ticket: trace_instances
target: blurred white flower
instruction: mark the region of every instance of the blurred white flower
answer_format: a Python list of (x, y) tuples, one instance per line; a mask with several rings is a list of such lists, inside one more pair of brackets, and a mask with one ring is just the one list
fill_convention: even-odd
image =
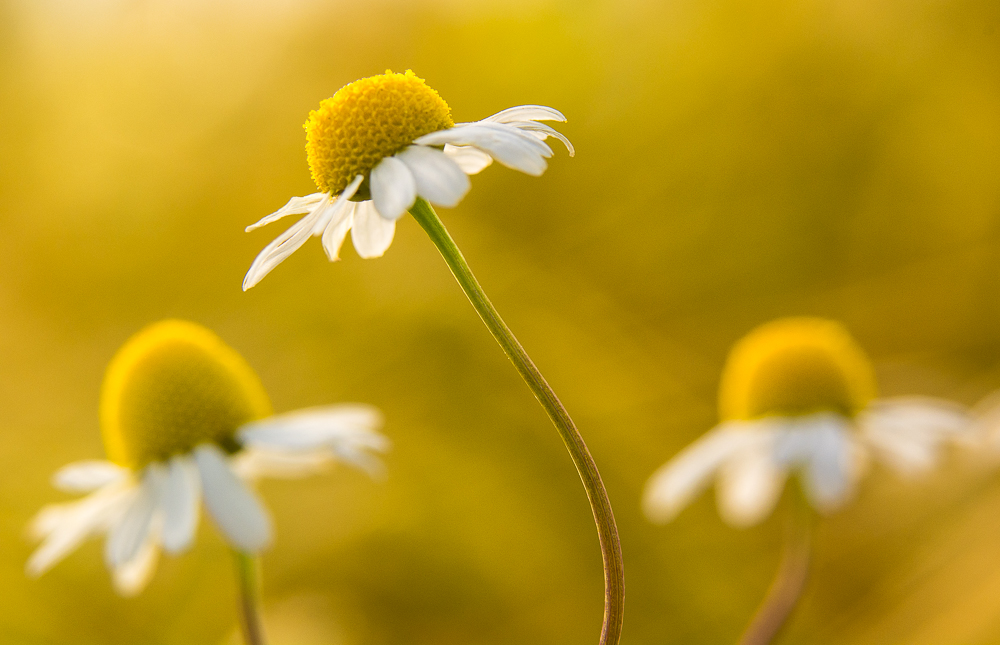
[(382, 423), (379, 411), (365, 405), (334, 405), (256, 419), (269, 406), (250, 367), (210, 331), (191, 323), (165, 320), (144, 330), (129, 340), (111, 363), (102, 394), (102, 421), (107, 448), (115, 461), (83, 461), (67, 465), (54, 475), (53, 484), (65, 492), (88, 493), (81, 500), (45, 506), (30, 523), (30, 535), (43, 542), (26, 563), (27, 574), (39, 577), (91, 536), (106, 535), (104, 555), (118, 593), (131, 596), (142, 590), (152, 576), (161, 549), (177, 554), (190, 547), (197, 531), (202, 501), (227, 543), (239, 552), (258, 553), (272, 542), (271, 518), (250, 485), (258, 477), (299, 477), (321, 471), (339, 461), (378, 475), (382, 465), (372, 453), (386, 451), (389, 441), (375, 431)]
[(720, 406), (726, 419), (651, 475), (642, 505), (652, 522), (667, 523), (715, 479), (719, 512), (730, 525), (747, 526), (760, 522), (772, 511), (790, 474), (798, 473), (804, 494), (814, 508), (822, 512), (834, 511), (849, 500), (872, 458), (886, 464), (903, 475), (916, 475), (930, 470), (937, 462), (943, 445), (950, 442), (972, 442), (975, 436), (969, 413), (953, 402), (921, 397), (874, 399), (874, 377), (866, 357), (839, 324), (815, 318), (793, 318), (774, 321), (755, 330), (734, 348), (724, 372)]
[(512, 107), (477, 122), (453, 124), (447, 103), (411, 71), (401, 74), (390, 73), (361, 79), (344, 87), (310, 114), (307, 124), (307, 152), (313, 178), (321, 192), (291, 199), (284, 207), (246, 228), (248, 232), (289, 215), (307, 215), (266, 246), (254, 260), (243, 282), (244, 291), (252, 287), (312, 236), (321, 236), (323, 248), (330, 260), (334, 262), (349, 230), (356, 250), (363, 259), (382, 256), (393, 240), (396, 221), (410, 209), (418, 197), (444, 207), (455, 207), (470, 189), (468, 175), (477, 174), (495, 160), (508, 167), (537, 177), (543, 173), (553, 152), (545, 140), (549, 137), (559, 139), (573, 156), (574, 149), (567, 137), (539, 121), (566, 121), (565, 116), (552, 108), (534, 105)]

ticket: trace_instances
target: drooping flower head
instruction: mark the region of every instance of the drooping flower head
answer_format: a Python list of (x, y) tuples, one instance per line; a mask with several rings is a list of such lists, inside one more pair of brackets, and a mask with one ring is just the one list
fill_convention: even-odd
[(720, 417), (724, 420), (750, 420), (768, 416), (792, 416), (823, 412), (835, 412), (854, 417), (877, 395), (874, 372), (869, 359), (842, 325), (833, 321), (805, 317), (781, 319), (762, 325), (740, 340), (731, 351), (724, 368), (720, 388), (719, 401)]
[[(437, 92), (410, 71), (400, 74), (390, 73), (361, 79), (341, 88), (331, 97), (321, 102), (319, 108), (311, 112), (304, 126), (307, 134), (307, 158), (314, 182), (322, 193), (339, 194), (359, 175), (366, 178), (383, 159), (399, 153), (421, 136), (454, 127), (450, 108)], [(359, 189), (359, 193), (371, 194)]]
[(212, 443), (231, 453), (238, 450), (237, 432), (243, 425), (271, 415), (271, 404), (258, 377), (242, 357), (208, 329), (187, 321), (169, 320), (148, 327), (131, 338), (118, 352), (109, 364), (101, 392), (100, 417), (105, 448), (110, 461), (137, 471), (152, 462), (169, 461), (173, 456), (190, 452), (202, 443)]
[(271, 417), (270, 402), (256, 374), (239, 354), (206, 328), (186, 321), (168, 320), (150, 326), (133, 336), (111, 360), (102, 389), (100, 411), (102, 431), (108, 459), (73, 463), (56, 472), (53, 485), (68, 492), (90, 493), (80, 500), (44, 507), (32, 523), (32, 532), (43, 542), (26, 564), (29, 575), (41, 575), (91, 535), (106, 534), (105, 559), (120, 593), (130, 595), (141, 591), (153, 573), (160, 547), (174, 554), (188, 549), (198, 528), (201, 501), (229, 544), (239, 551), (255, 554), (268, 546), (272, 538), (271, 518), (248, 483), (260, 476), (299, 476), (319, 471), (337, 459), (371, 471), (379, 466), (370, 452), (386, 450), (388, 441), (374, 431), (381, 423), (378, 411), (362, 405), (331, 406)]
[(573, 147), (565, 136), (539, 121), (565, 121), (563, 114), (551, 108), (532, 105), (513, 107), (477, 122), (454, 124), (448, 104), (428, 85), (409, 70), (364, 78), (344, 86), (310, 113), (306, 124), (308, 165), (319, 192), (303, 197), (293, 197), (285, 206), (246, 229), (250, 231), (292, 214), (306, 215), (259, 253), (243, 281), (244, 291), (254, 285), (312, 236), (322, 236), (323, 248), (332, 262), (339, 258), (339, 250), (349, 230), (358, 254), (364, 258), (380, 257), (392, 242), (396, 221), (410, 209), (418, 197), (438, 206), (454, 207), (470, 189), (469, 175), (478, 173), (494, 161), (534, 176), (542, 175), (553, 152), (545, 140), (551, 136), (561, 141), (573, 155)]
[(727, 359), (721, 380), (719, 402), (721, 423), (658, 470), (648, 482), (643, 507), (653, 521), (668, 522), (717, 475), (717, 496), (720, 513), (728, 523), (739, 526), (757, 523), (772, 511), (789, 473), (798, 473), (806, 497), (819, 511), (830, 512), (849, 500), (872, 455), (907, 474), (925, 471), (935, 464), (941, 444), (969, 432), (970, 424), (964, 408), (949, 402), (917, 397), (879, 399), (872, 362), (840, 323), (819, 318), (801, 317), (776, 320), (758, 327), (736, 344)]

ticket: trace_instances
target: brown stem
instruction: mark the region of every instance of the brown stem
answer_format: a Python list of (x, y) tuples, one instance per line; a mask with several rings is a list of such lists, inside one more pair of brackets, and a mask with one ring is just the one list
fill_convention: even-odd
[(787, 523), (785, 541), (781, 561), (776, 575), (769, 588), (765, 597), (748, 626), (740, 638), (739, 645), (767, 645), (777, 636), (793, 612), (803, 592), (808, 575), (811, 556), (811, 512), (804, 500), (792, 499), (792, 505)]

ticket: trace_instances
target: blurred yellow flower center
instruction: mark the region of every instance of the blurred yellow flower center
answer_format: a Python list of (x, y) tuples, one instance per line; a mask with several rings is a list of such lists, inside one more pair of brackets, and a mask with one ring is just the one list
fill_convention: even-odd
[(833, 411), (854, 416), (877, 394), (872, 366), (863, 351), (839, 323), (823, 319), (802, 317), (781, 319), (760, 326), (737, 343), (731, 351), (724, 370), (720, 390), (720, 415), (725, 420), (740, 419), (744, 420), (771, 415), (797, 415), (823, 411)]
[(454, 126), (447, 103), (421, 79), (408, 70), (402, 74), (387, 70), (386, 74), (360, 79), (343, 87), (330, 98), (322, 101), (319, 108), (311, 112), (304, 126), (307, 133), (307, 156), (313, 179), (321, 192), (339, 193), (358, 175), (366, 176), (384, 158), (400, 151), (419, 136)]
[(175, 454), (188, 452), (200, 443), (212, 442), (230, 451), (237, 449), (234, 434), (242, 424), (270, 415), (270, 403), (258, 378), (243, 358), (208, 329), (186, 321), (168, 320), (151, 325), (130, 338), (110, 362), (102, 388), (100, 412), (103, 438), (110, 459), (127, 467), (140, 468), (152, 461), (164, 460)]

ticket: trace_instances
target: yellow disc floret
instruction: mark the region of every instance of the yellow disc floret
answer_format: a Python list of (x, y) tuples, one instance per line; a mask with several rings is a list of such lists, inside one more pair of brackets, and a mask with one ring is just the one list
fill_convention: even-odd
[(400, 74), (388, 70), (385, 74), (361, 79), (344, 86), (312, 112), (304, 126), (307, 133), (307, 156), (313, 179), (320, 191), (335, 194), (341, 192), (358, 174), (366, 177), (381, 160), (398, 152), (422, 135), (454, 126), (449, 106), (437, 93), (411, 71)]
[(876, 394), (874, 372), (869, 360), (843, 326), (835, 322), (818, 318), (798, 317), (781, 319), (760, 326), (738, 342), (729, 355), (723, 374), (720, 389), (720, 415), (725, 420), (744, 420), (771, 415), (799, 415), (822, 411), (833, 411), (849, 415), (857, 414)]
[(110, 459), (127, 467), (140, 468), (152, 461), (164, 460), (175, 454), (187, 452), (201, 443), (212, 442), (228, 450), (236, 449), (235, 432), (244, 423), (270, 415), (271, 411), (269, 400), (257, 376), (242, 357), (208, 329), (194, 323), (177, 320), (166, 320), (146, 327), (128, 340), (110, 362), (102, 388), (100, 411), (103, 438)]

